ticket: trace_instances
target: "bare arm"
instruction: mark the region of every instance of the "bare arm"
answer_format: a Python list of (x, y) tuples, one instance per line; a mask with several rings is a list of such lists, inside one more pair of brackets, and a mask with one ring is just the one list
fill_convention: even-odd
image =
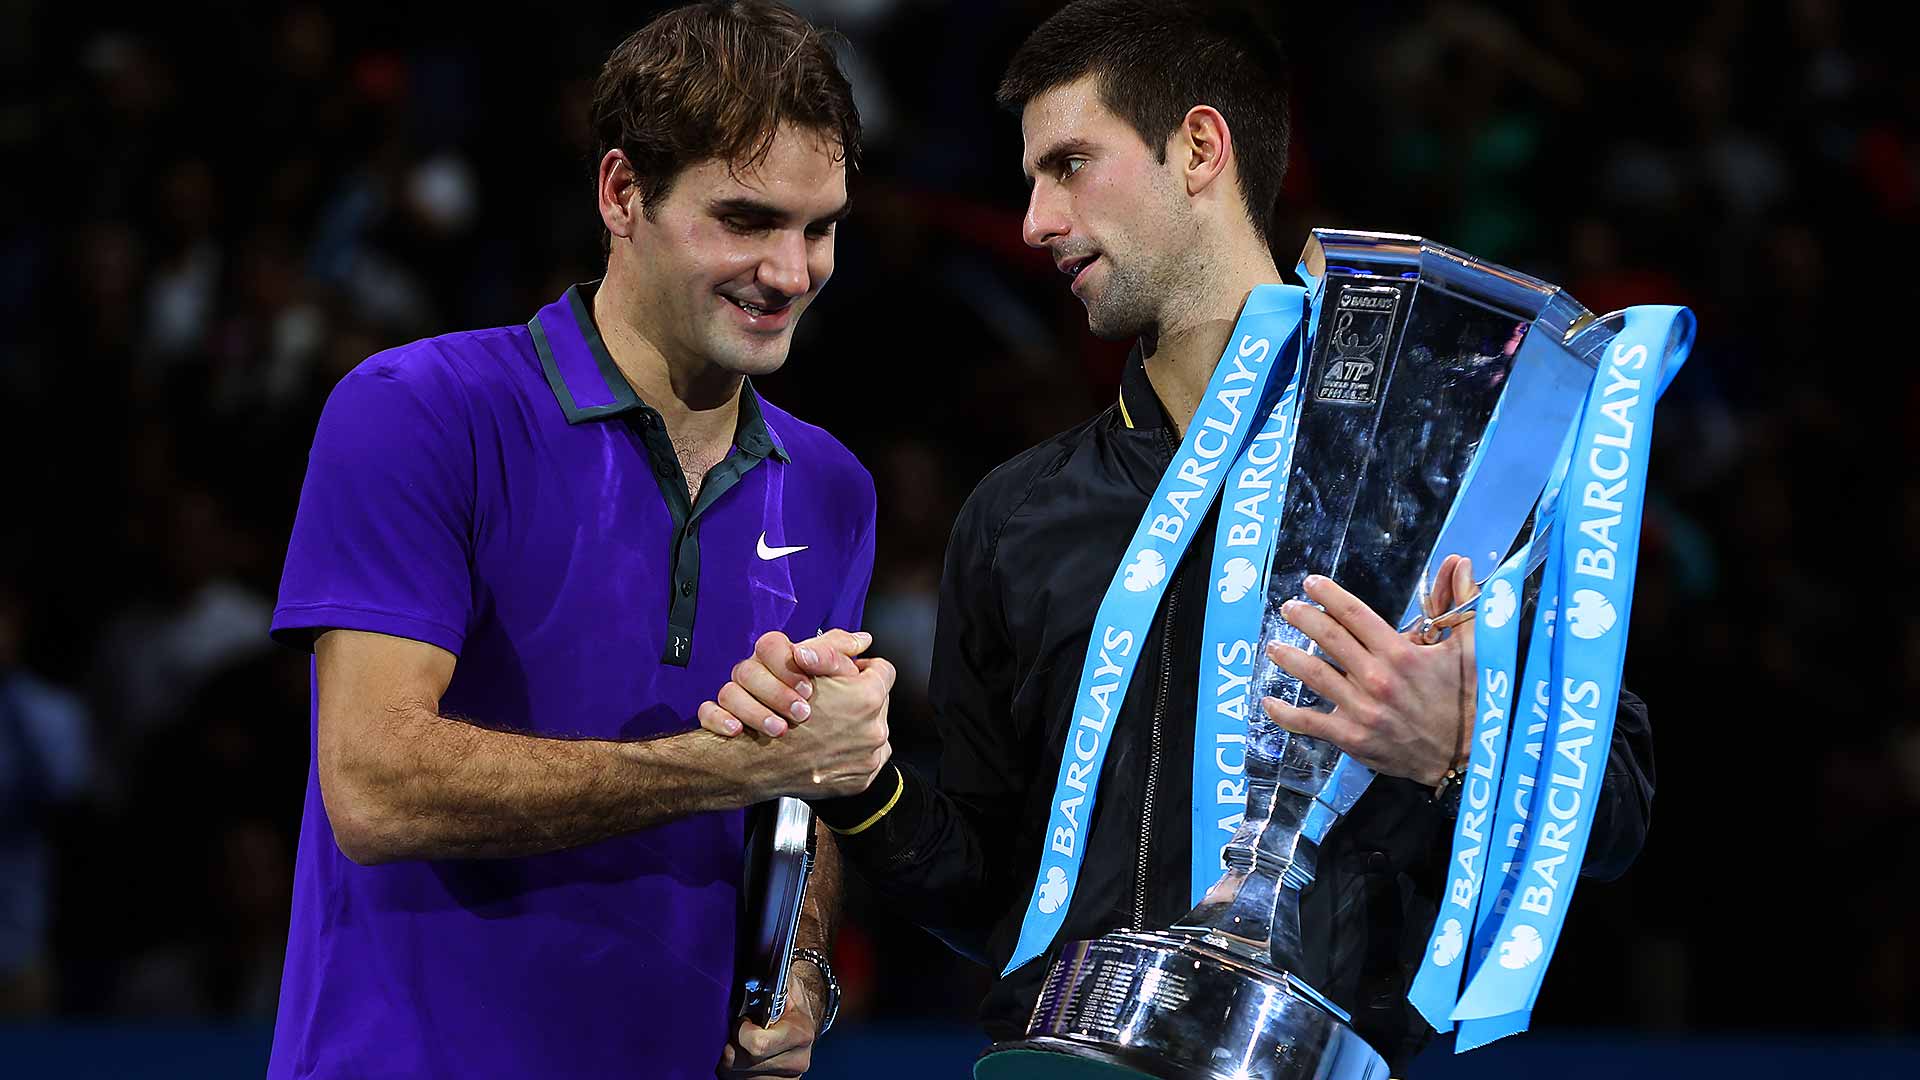
[[(795, 938), (795, 948), (813, 948), (830, 957), (839, 915), (842, 887), (841, 858), (832, 833), (823, 821), (816, 818), (814, 825), (816, 841), (816, 859), (804, 897)], [(825, 982), (819, 971), (811, 963), (799, 962), (792, 966), (792, 977), (806, 987), (814, 996), (815, 1008), (811, 1015), (818, 1017), (825, 1001)]]
[(492, 730), (439, 715), (439, 702), (455, 671), (455, 656), (429, 644), (378, 634), (334, 629), (316, 641), (319, 704), (317, 757), (323, 798), (338, 844), (347, 856), (365, 865), (402, 859), (522, 856), (564, 849), (704, 811), (733, 809), (784, 794), (803, 796), (863, 788), (886, 761), (885, 690), (875, 677), (871, 711), (857, 724), (810, 724), (775, 743), (760, 734), (729, 740), (701, 731), (641, 742), (553, 739)]
[(825, 823), (816, 818), (814, 825), (816, 841), (816, 858), (804, 898), (795, 939), (796, 947), (813, 948), (830, 955), (837, 926), (842, 888), (841, 858), (832, 833)]

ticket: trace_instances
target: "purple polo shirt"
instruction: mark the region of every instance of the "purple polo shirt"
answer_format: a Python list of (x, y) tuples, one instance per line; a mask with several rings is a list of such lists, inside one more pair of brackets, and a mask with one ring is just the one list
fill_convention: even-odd
[[(370, 357), (332, 391), (314, 440), (271, 631), (277, 640), (307, 648), (323, 628), (371, 630), (432, 643), (459, 657), (441, 712), (490, 726), (541, 735), (632, 740), (686, 730), (762, 632), (779, 628), (795, 638), (860, 623), (873, 560), (875, 496), (870, 475), (836, 439), (743, 391), (735, 446), (692, 504), (658, 414), (635, 395), (606, 352), (589, 311), (594, 285), (579, 285), (527, 324), (428, 339)], [(584, 847), (531, 858), (355, 865), (338, 850), (311, 763), (270, 1077), (710, 1077), (728, 1035), (744, 813), (705, 813)]]

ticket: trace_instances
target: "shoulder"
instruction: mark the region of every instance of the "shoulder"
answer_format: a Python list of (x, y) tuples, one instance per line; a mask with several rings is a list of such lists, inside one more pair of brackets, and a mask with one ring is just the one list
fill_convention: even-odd
[(524, 400), (540, 388), (539, 362), (526, 327), (519, 326), (460, 332), (421, 339), (371, 355), (343, 377), (330, 392), (320, 423), (322, 436), (330, 429), (348, 428), (358, 436), (386, 443), (411, 441), (436, 433), (466, 441), (477, 417), (495, 411), (499, 402)]
[(761, 396), (757, 396), (762, 416), (773, 439), (788, 454), (790, 469), (827, 490), (857, 496), (870, 510), (874, 501), (874, 483), (870, 472), (842, 442), (823, 428), (799, 419)]
[(407, 392), (430, 404), (448, 403), (504, 390), (517, 390), (528, 374), (537, 374), (538, 358), (525, 325), (459, 332), (425, 338), (371, 355), (343, 378), (341, 384), (366, 392), (382, 386), (389, 392)]
[(985, 540), (989, 546), (996, 541), (1000, 531), (1031, 499), (1036, 490), (1062, 473), (1074, 457), (1117, 421), (1117, 407), (1110, 406), (1099, 414), (1024, 451), (996, 467), (983, 478), (964, 503), (955, 526), (956, 535), (965, 530), (976, 540)]

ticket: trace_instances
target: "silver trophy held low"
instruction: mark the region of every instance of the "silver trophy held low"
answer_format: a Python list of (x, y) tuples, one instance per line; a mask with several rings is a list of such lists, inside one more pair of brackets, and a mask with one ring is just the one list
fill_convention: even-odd
[[(1298, 267), (1311, 299), (1295, 449), (1268, 582), (1262, 637), (1312, 648), (1279, 614), (1310, 572), (1330, 576), (1387, 619), (1416, 618), (1434, 566), (1449, 552), (1468, 554), (1485, 574), (1510, 550), (1551, 472), (1560, 444), (1594, 377), (1599, 341), (1614, 333), (1555, 286), (1414, 236), (1315, 229)], [(1350, 1016), (1301, 979), (1300, 896), (1314, 879), (1319, 846), (1365, 791), (1373, 774), (1326, 741), (1291, 735), (1270, 721), (1258, 704), (1263, 695), (1328, 712), (1332, 706), (1266, 659), (1260, 649), (1249, 694), (1244, 820), (1224, 852), (1225, 872), (1191, 913), (1166, 930), (1121, 931), (1066, 945), (1050, 971), (1023, 1039), (993, 1047), (976, 1064), (977, 1078), (1145, 1075), (1163, 1080), (1385, 1080), (1385, 1059), (1349, 1027)]]
[(738, 951), (740, 1013), (762, 1027), (770, 1027), (782, 1017), (788, 1000), (789, 974), (801, 911), (816, 856), (814, 816), (808, 804), (796, 798), (784, 797), (749, 808), (741, 893), (742, 913)]

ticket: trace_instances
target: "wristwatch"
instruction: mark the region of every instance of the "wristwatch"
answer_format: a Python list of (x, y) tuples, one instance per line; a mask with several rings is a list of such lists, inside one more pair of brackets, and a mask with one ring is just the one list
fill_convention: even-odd
[(826, 988), (826, 997), (816, 1036), (825, 1034), (834, 1023), (840, 1003), (841, 991), (829, 960), (821, 951), (811, 948), (796, 948), (792, 955), (794, 962), (805, 961), (815, 966), (821, 974)]

